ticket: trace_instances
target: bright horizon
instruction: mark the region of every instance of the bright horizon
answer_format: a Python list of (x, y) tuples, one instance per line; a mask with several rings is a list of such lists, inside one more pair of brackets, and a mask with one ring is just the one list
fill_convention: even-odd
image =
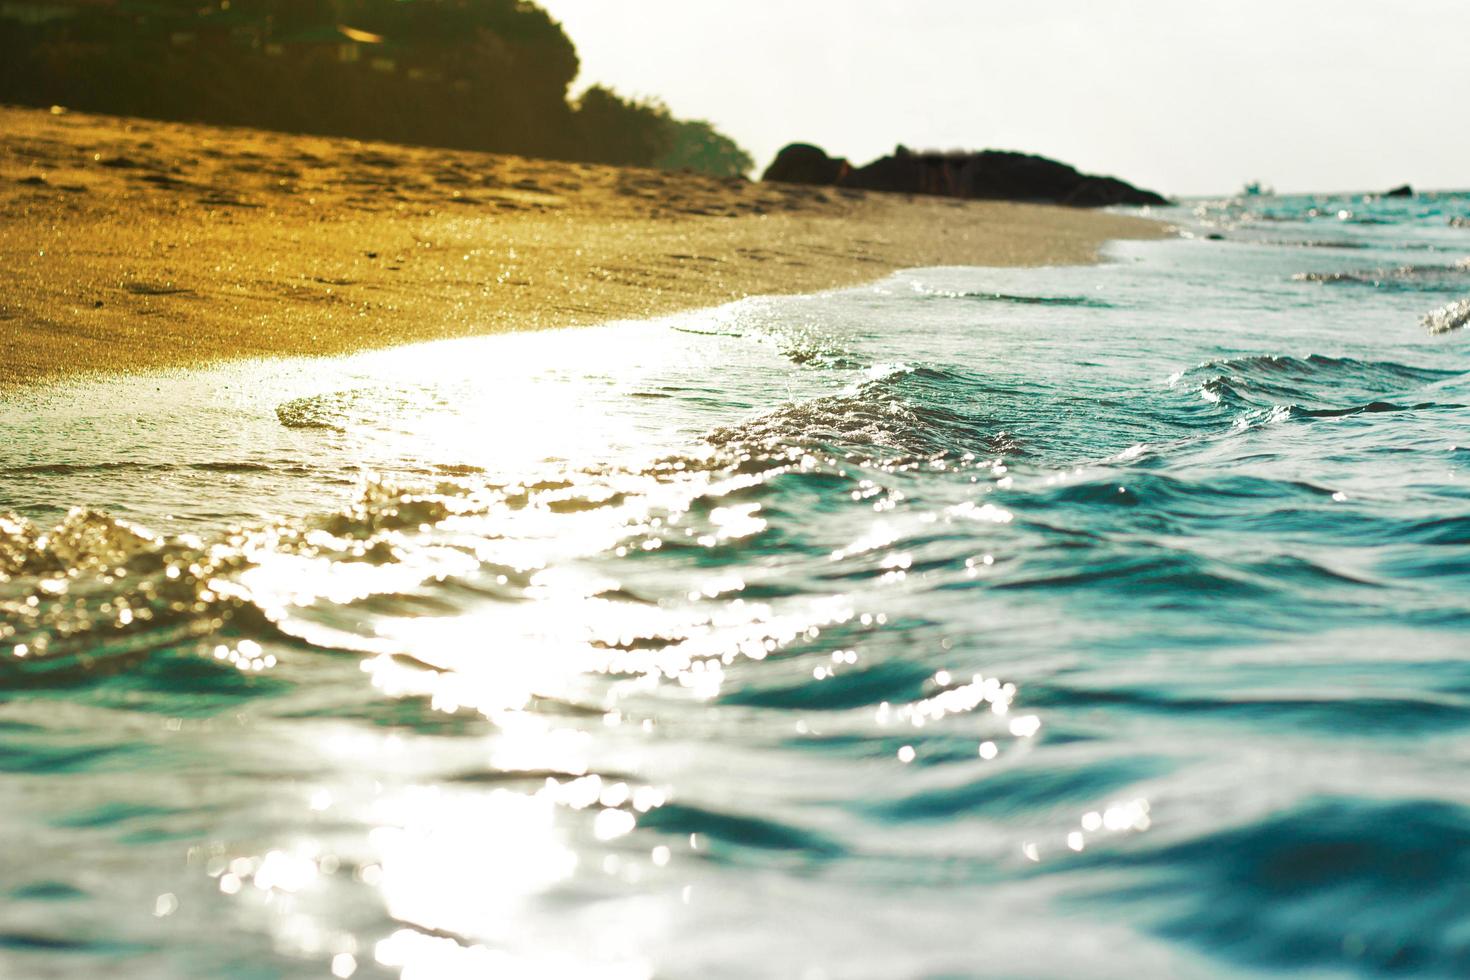
[(1245, 2), (1209, 6), (1154, 0), (1109, 5), (1059, 0), (1038, 9), (981, 0), (754, 0), (691, 3), (680, 0), (539, 0), (571, 36), (583, 63), (576, 89), (601, 82), (629, 96), (659, 98), (681, 117), (707, 119), (751, 152), (762, 170), (785, 143), (810, 142), (861, 165), (902, 143), (915, 148), (1007, 149), (1038, 153), (1171, 195), (1224, 194), (1256, 178), (1285, 191), (1378, 191), (1407, 182), (1421, 189), (1470, 188), (1470, 130), (1454, 121), (1452, 98), (1470, 90), (1452, 46), (1470, 35), (1470, 7), (1461, 0)]

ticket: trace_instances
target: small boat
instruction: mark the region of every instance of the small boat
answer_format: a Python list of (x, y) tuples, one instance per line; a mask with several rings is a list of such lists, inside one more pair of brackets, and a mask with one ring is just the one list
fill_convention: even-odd
[(1241, 195), (1249, 197), (1271, 196), (1275, 193), (1273, 188), (1258, 180), (1248, 181), (1243, 187)]

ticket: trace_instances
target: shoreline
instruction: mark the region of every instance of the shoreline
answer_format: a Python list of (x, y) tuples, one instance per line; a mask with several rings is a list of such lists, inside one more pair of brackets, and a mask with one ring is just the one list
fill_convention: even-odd
[(1165, 225), (1146, 218), (1039, 205), (901, 196), (207, 126), (0, 107), (0, 391), (63, 379), (195, 366), (251, 357), (332, 355), (439, 339), (637, 319), (723, 304), (749, 296), (806, 293), (870, 282), (899, 269), (928, 266), (1026, 266), (1088, 264), (1111, 239), (1164, 237)]

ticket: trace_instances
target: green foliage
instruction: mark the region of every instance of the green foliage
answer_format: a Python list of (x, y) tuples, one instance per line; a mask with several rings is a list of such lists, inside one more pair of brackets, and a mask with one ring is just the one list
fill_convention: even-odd
[(275, 0), (275, 2), (259, 4), (271, 18), (274, 29), (283, 35), (309, 29), (316, 25), (337, 23), (340, 19), (339, 5), (331, 0)]
[(708, 122), (700, 120), (671, 120), (673, 136), (671, 149), (656, 161), (656, 166), (669, 170), (691, 170), (723, 177), (746, 176), (754, 167), (754, 160), (746, 151), (731, 139), (718, 131)]
[[(31, 26), (0, 18), (0, 101), (36, 105), (65, 104), (77, 109), (586, 160), (611, 164), (693, 169), (725, 175), (750, 169), (750, 157), (706, 123), (676, 121), (661, 103), (627, 100), (600, 86), (587, 90), (574, 106), (566, 98), (579, 67), (576, 50), (558, 23), (537, 5), (517, 0), (180, 0), (120, 0), (112, 6), (84, 8), (80, 15)], [(339, 24), (382, 36), (383, 43), (354, 41), (337, 30)]]
[(755, 162), (740, 146), (705, 121), (676, 119), (658, 100), (639, 101), (622, 97), (601, 85), (587, 89), (578, 101), (575, 118), (582, 150), (587, 160), (615, 165), (652, 167), (668, 170), (690, 170), (722, 177), (746, 175), (753, 167)]
[(628, 100), (601, 86), (594, 86), (583, 93), (576, 108), (575, 117), (580, 148), (588, 161), (623, 166), (652, 166), (672, 149), (673, 138), (668, 111), (661, 103)]
[(468, 44), (486, 50), (485, 38), (495, 38), (499, 43), (498, 56), (519, 84), (555, 91), (564, 99), (568, 87), (580, 68), (574, 47), (558, 24), (540, 7), (517, 0), (336, 0), (339, 10), (338, 21), (391, 38), (394, 43), (435, 49), (447, 55)]

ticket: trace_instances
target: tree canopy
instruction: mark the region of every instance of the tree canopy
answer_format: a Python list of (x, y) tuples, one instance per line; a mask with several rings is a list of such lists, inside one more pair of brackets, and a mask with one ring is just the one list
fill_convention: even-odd
[(71, 14), (33, 23), (0, 17), (0, 101), (37, 105), (63, 104), (85, 110), (437, 145), (732, 175), (749, 172), (753, 161), (739, 146), (705, 122), (676, 120), (661, 103), (627, 99), (596, 85), (571, 102), (568, 91), (580, 68), (575, 46), (546, 10), (523, 0), (213, 0), (119, 0), (115, 5), (71, 7)]

